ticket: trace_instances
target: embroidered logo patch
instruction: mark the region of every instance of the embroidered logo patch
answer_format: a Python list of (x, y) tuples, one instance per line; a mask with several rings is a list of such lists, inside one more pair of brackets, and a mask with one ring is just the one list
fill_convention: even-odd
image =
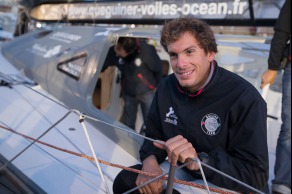
[(125, 61), (121, 58), (119, 58), (119, 62), (118, 60), (119, 65), (124, 65)]
[(172, 107), (171, 108), (170, 106), (169, 111), (170, 112), (166, 113), (166, 117), (164, 121), (168, 123), (170, 123), (174, 125), (177, 125), (177, 117), (174, 113), (174, 111)]
[(218, 116), (215, 114), (211, 113), (204, 116), (201, 122), (201, 127), (204, 132), (208, 135), (213, 136), (217, 134), (220, 131), (221, 127), (221, 122), (219, 116)]
[(136, 66), (139, 67), (141, 66), (142, 62), (143, 61), (139, 58), (136, 58), (135, 63)]

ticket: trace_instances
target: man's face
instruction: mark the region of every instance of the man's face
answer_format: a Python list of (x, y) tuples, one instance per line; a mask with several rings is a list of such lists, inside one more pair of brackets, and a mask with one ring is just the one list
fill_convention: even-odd
[(114, 47), (115, 52), (117, 57), (120, 57), (125, 58), (128, 54), (124, 49), (123, 47), (118, 44), (117, 43)]
[(194, 92), (202, 86), (206, 81), (208, 77), (210, 70), (210, 63), (214, 58), (215, 53), (212, 52), (205, 54), (204, 50), (200, 48), (197, 41), (194, 36), (190, 32), (186, 32), (175, 42), (171, 43), (167, 46), (169, 55), (170, 55), (170, 60), (173, 71), (180, 85), (189, 91)]

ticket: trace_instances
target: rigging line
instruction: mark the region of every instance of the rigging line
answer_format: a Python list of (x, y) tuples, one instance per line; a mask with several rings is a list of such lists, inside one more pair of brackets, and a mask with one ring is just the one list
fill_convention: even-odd
[(36, 139), (30, 143), (30, 144), (17, 154), (11, 159), (5, 163), (5, 164), (0, 167), (0, 171), (1, 171), (5, 168), (6, 168), (8, 164), (12, 163), (12, 161), (13, 161), (18, 157), (30, 147), (37, 141), (46, 134), (53, 128), (68, 116), (72, 111), (68, 111), (65, 115), (50, 127)]
[[(34, 83), (26, 81), (20, 81), (13, 78), (11, 77), (14, 76), (18, 78), (18, 79), (22, 79), (22, 77), (17, 76), (19, 75), (13, 74), (11, 75), (0, 72), (0, 76), (1, 76), (7, 80), (9, 80), (13, 86), (17, 84), (22, 85), (27, 88), (39, 94), (47, 99), (48, 99), (60, 105), (67, 110), (71, 110), (70, 109), (59, 103), (45, 95), (39, 92), (32, 88), (27, 86), (26, 84), (31, 85), (35, 85)], [(61, 135), (75, 147), (78, 151), (83, 152), (70, 140), (57, 128), (55, 129), (60, 132)], [(48, 119), (44, 117), (44, 119), (46, 119), (50, 124), (50, 121)], [(73, 111), (75, 114), (79, 115), (79, 112), (77, 113)], [(30, 103), (29, 100), (28, 103)], [(13, 83), (14, 82), (16, 83)]]
[[(95, 118), (84, 115), (82, 116), (85, 117), (89, 119), (93, 120), (97, 122), (103, 123), (107, 125), (112, 126), (112, 127), (120, 129), (124, 131), (132, 133), (134, 135), (140, 136), (141, 137), (150, 141), (156, 142), (162, 145), (164, 145), (165, 144), (158, 140), (154, 140), (150, 138), (149, 138), (138, 133), (135, 133), (131, 131), (125, 129), (121, 127), (116, 126), (106, 122), (99, 120)], [(68, 108), (62, 105), (58, 102), (50, 98), (35, 90), (30, 87), (26, 86), (24, 83), (20, 83), (24, 86), (45, 97), (62, 106), (67, 109), (69, 109)], [(101, 172), (100, 165), (99, 167), (94, 151), (93, 153), (95, 157), (95, 161), (101, 175), (103, 181), (105, 181), (103, 175), (102, 170)], [(81, 115), (79, 111), (77, 110), (73, 110), (76, 114)], [(17, 82), (19, 82), (18, 81), (14, 79), (10, 76), (7, 76), (11, 79)], [(107, 184), (105, 183), (104, 182), (106, 190), (108, 191)], [(86, 132), (85, 133), (86, 135)]]
[(108, 186), (104, 177), (104, 175), (100, 165), (96, 156), (95, 151), (92, 145), (88, 132), (84, 123), (84, 115), (81, 115), (80, 113), (80, 119), (79, 121), (81, 124), (87, 139), (89, 146), (94, 157), (94, 160), (98, 169), (104, 185), (105, 189), (108, 194), (110, 194)]
[[(159, 179), (160, 179), (164, 178), (163, 180), (166, 180), (164, 177), (169, 174), (170, 174), (170, 170), (169, 172), (164, 173), (161, 175), (157, 176), (154, 178), (132, 189), (127, 191), (127, 192), (122, 193), (124, 194), (128, 194), (141, 188)], [(190, 161), (186, 163), (179, 166), (180, 167), (175, 167), (176, 169), (180, 169), (188, 165), (194, 161)], [(170, 165), (172, 165), (171, 162)]]
[(194, 158), (193, 160), (197, 162), (199, 166), (200, 170), (204, 183), (206, 187), (206, 189), (208, 193), (209, 194), (210, 194), (210, 191), (206, 180), (204, 172), (202, 168), (202, 165), (200, 164), (202, 164), (200, 160), (197, 158), (198, 159)]
[[(34, 145), (37, 147), (44, 152), (45, 152), (53, 158), (59, 162), (70, 170), (86, 182), (93, 188), (95, 188), (97, 187), (96, 183), (95, 183), (91, 180), (83, 176), (77, 171), (69, 166), (64, 162), (50, 153), (49, 152), (38, 145)], [(30, 142), (34, 140), (36, 140), (35, 139), (31, 137), (18, 132), (12, 129), (7, 125), (0, 120), (0, 122), (3, 126), (0, 125), (0, 128), (4, 129), (18, 135), (23, 137), (27, 139)], [(41, 141), (36, 141), (36, 142), (46, 146), (49, 147), (54, 148), (54, 147)], [(75, 148), (79, 151), (80, 151), (77, 147)], [(70, 140), (68, 139), (66, 140), (70, 142)], [(58, 149), (56, 150), (63, 151), (59, 149)], [(91, 159), (90, 161), (92, 161)], [(108, 176), (107, 178), (109, 178)]]
[(221, 176), (225, 176), (225, 177), (230, 179), (250, 189), (256, 192), (257, 193), (264, 194), (266, 194), (261, 191), (253, 187), (252, 187), (245, 183), (234, 178), (229, 175), (218, 170), (205, 163), (200, 163), (204, 166), (218, 173), (219, 174), (223, 175)]
[[(169, 175), (168, 180), (167, 191), (170, 192), (172, 191), (172, 188), (174, 180), (174, 170), (177, 168), (170, 164), (170, 170), (169, 172), (164, 174), (161, 176), (155, 178), (144, 184), (138, 188), (134, 188), (134, 190), (128, 191), (129, 193), (138, 189), (168, 174), (170, 174), (170, 177)], [(94, 159), (96, 163), (100, 174), (105, 186), (107, 192), (109, 193), (109, 191), (100, 166), (99, 163), (101, 163), (106, 164), (101, 160), (97, 160), (97, 158), (94, 151), (92, 151), (94, 158), (92, 159), (93, 158), (89, 159), (92, 160)], [(17, 132), (11, 129), (5, 124), (2, 122), (0, 122), (6, 126), (7, 127), (4, 127), (0, 125), (0, 127), (7, 130), (24, 137), (29, 140), (34, 140), (34, 139), (30, 137)], [(206, 189), (208, 192), (208, 194), (210, 194), (210, 193), (204, 174), (203, 169), (202, 169), (200, 160), (198, 159), (199, 160), (194, 160), (199, 163), (200, 170), (203, 177)], [(56, 147), (47, 144), (43, 142), (36, 140), (35, 141), (37, 142), (50, 147), (54, 148)], [(86, 130), (84, 123), (84, 117), (82, 114), (80, 123), (84, 125), (84, 130)], [(189, 164), (194, 161), (190, 161), (182, 165), (177, 169), (179, 169)], [(91, 142), (89, 142), (91, 150), (92, 148), (93, 150)], [(90, 138), (88, 136), (87, 130), (86, 133), (86, 137)], [(83, 154), (79, 154), (76, 156), (80, 156), (83, 155)], [(65, 151), (62, 149), (62, 151), (67, 152), (69, 151)], [(77, 110), (72, 110), (73, 112)], [(61, 149), (58, 148), (58, 150), (61, 150)], [(38, 147), (41, 149), (43, 148)], [(56, 158), (55, 158), (55, 159), (59, 160)], [(171, 185), (168, 184), (170, 183)]]
[[(68, 165), (60, 159), (50, 153), (46, 150), (40, 146), (36, 144), (35, 145), (36, 147), (44, 152), (53, 158), (61, 164), (63, 165), (78, 176), (79, 177), (85, 181), (91, 188), (95, 189), (95, 188), (99, 186), (91, 180), (86, 177), (82, 176), (79, 172)], [(13, 133), (23, 137), (28, 141), (30, 142), (35, 139), (28, 136), (24, 135), (13, 130), (8, 126), (4, 123), (0, 121), (0, 123), (1, 123), (7, 127), (5, 127), (0, 125), (0, 128), (2, 128), (8, 131), (13, 132)], [(51, 146), (46, 145), (44, 142), (40, 141), (36, 141), (36, 142), (46, 146), (51, 147)]]
[(206, 191), (207, 189), (208, 194), (211, 194), (206, 180), (205, 177), (201, 164), (201, 161), (198, 159), (194, 160), (192, 160), (184, 164), (179, 167), (178, 168), (174, 166), (170, 163), (170, 168), (169, 172), (168, 172), (153, 179), (148, 181), (143, 184), (136, 187), (130, 190), (123, 194), (127, 194), (132, 192), (151, 183), (160, 178), (165, 176), (165, 175), (169, 174), (167, 186), (166, 190), (166, 194), (171, 194), (173, 189), (174, 175), (176, 169), (179, 169), (184, 167), (193, 162), (197, 162), (199, 166), (201, 172), (204, 180)]
[[(25, 83), (21, 82), (18, 82), (20, 81), (14, 79), (10, 76), (7, 77), (11, 79), (12, 80), (13, 80), (17, 83), (19, 83), (29, 89), (33, 91), (50, 100), (63, 107), (68, 110), (69, 110), (69, 108), (65, 106), (43, 94), (35, 90), (30, 87), (26, 86)], [(109, 190), (104, 177), (100, 167), (97, 162), (97, 158), (95, 161), (99, 170), (100, 174), (105, 186), (105, 188), (107, 192), (108, 194), (109, 192)], [(77, 110), (70, 110), (70, 112), (74, 112), (76, 114), (80, 116), (82, 114)], [(96, 158), (94, 150), (92, 151), (95, 157)], [(6, 75), (2, 73), (0, 73), (3, 75)], [(2, 168), (1, 166), (0, 171)], [(34, 143), (33, 141), (32, 145)], [(90, 140), (88, 141), (90, 142)], [(90, 144), (92, 143), (88, 143)], [(86, 132), (85, 133), (86, 135)]]
[[(43, 94), (40, 92), (26, 85), (26, 83), (21, 82), (17, 80), (6, 74), (2, 73), (0, 74), (5, 75), (6, 75), (6, 78), (10, 78), (11, 80), (21, 85), (22, 85), (27, 88), (46, 98), (59, 105), (68, 110), (70, 110), (68, 107), (53, 99), (49, 97), (44, 94)], [(16, 74), (15, 74), (16, 76), (18, 75)]]
[[(173, 184), (174, 178), (176, 167), (174, 166), (170, 163), (169, 175), (167, 185), (166, 194), (171, 194), (173, 189)], [(198, 163), (201, 174), (204, 181), (205, 186), (208, 193), (209, 194), (210, 194), (210, 192), (207, 181), (206, 180), (203, 169), (202, 170), (201, 162), (198, 158), (194, 158), (194, 160), (191, 160), (190, 163), (192, 162), (196, 162)]]
[[(21, 79), (16, 82), (23, 83), (24, 83), (32, 85), (37, 85), (37, 83), (33, 81), (27, 79), (27, 78), (20, 76), (22, 74), (5, 74), (1, 72), (0, 71), (0, 76), (11, 82), (15, 81), (15, 79), (11, 78), (11, 76), (15, 76), (16, 78)], [(13, 84), (15, 83), (10, 83)]]
[[(92, 161), (94, 161), (94, 158), (90, 156), (88, 156), (84, 154), (75, 152), (58, 147), (39, 140), (36, 142), (51, 148), (67, 153), (86, 159)], [(156, 177), (156, 175), (147, 173), (143, 171), (135, 169), (128, 167), (123, 166), (118, 164), (114, 164), (103, 160), (99, 160), (99, 162), (105, 165), (113, 167), (122, 169), (135, 173), (145, 175), (145, 176)], [(206, 189), (203, 185), (185, 181), (181, 180), (174, 179), (175, 184), (176, 183), (185, 185), (195, 187), (202, 189)], [(0, 125), (0, 128), (2, 128), (6, 130), (11, 132), (28, 139), (33, 140), (35, 139), (31, 137), (18, 132), (6, 127)], [(228, 194), (234, 194), (217, 188), (211, 188), (210, 186), (210, 190), (217, 193)], [(167, 180), (167, 178), (166, 177), (162, 177), (163, 180)], [(186, 165), (189, 164), (188, 162)], [(194, 161), (189, 161), (192, 162)]]
[[(163, 142), (159, 140), (155, 140), (151, 138), (144, 136), (136, 132), (132, 131), (126, 129), (109, 123), (86, 115), (84, 115), (84, 117), (107, 125), (124, 131), (132, 134), (143, 138), (150, 141), (158, 143), (162, 145), (164, 145), (164, 143)], [(234, 181), (235, 181), (240, 184), (247, 187), (248, 188), (262, 194), (264, 194), (264, 193), (234, 178), (210, 166), (204, 163), (202, 163), (205, 167), (209, 168), (214, 171)], [(56, 101), (51, 98), (29, 87), (24, 84), (21, 84), (24, 86), (47, 98), (52, 101), (69, 110), (69, 108)], [(77, 113), (79, 116), (79, 112), (77, 109), (76, 111), (78, 112), (74, 112)], [(14, 79), (9, 76), (13, 81)], [(73, 112), (75, 111), (74, 110), (72, 110)], [(0, 169), (1, 170), (2, 166)]]
[[(93, 117), (92, 117), (85, 115), (83, 116), (91, 120), (102, 123), (115, 128), (120, 129), (126, 132), (131, 133), (134, 135), (138, 136), (144, 139), (148, 139), (147, 140), (162, 144), (163, 146), (163, 143), (161, 141), (152, 139), (135, 132), (126, 129), (109, 123), (104, 121), (102, 121)], [(50, 100), (55, 103), (59, 105), (68, 110), (71, 110), (68, 107), (53, 99), (47, 96), (32, 88), (27, 86), (21, 82), (20, 82), (16, 80), (10, 76), (6, 74), (2, 73), (1, 74), (5, 75), (12, 80), (19, 83), (29, 89)], [(74, 111), (77, 115), (81, 115), (77, 109), (76, 112)]]
[[(163, 142), (159, 140), (155, 140), (151, 138), (144, 136), (134, 131), (130, 131), (121, 127), (117, 126), (114, 125), (89, 116), (85, 115), (83, 115), (87, 118), (98, 122), (103, 123), (110, 126), (117, 128), (132, 134), (138, 136), (139, 136), (150, 141), (158, 143), (162, 145), (164, 145), (164, 143)], [(220, 174), (225, 177), (230, 179), (252, 190), (257, 192), (258, 193), (264, 194), (264, 193), (250, 186), (245, 183), (234, 178), (212, 167), (204, 163), (201, 164), (208, 168)], [(192, 160), (194, 160), (193, 158)]]
[[(144, 138), (145, 139), (149, 140), (153, 142), (156, 142), (162, 145), (164, 145), (164, 143), (163, 142), (159, 140), (155, 140), (139, 134), (135, 132), (129, 131), (125, 129), (117, 126), (115, 126), (106, 122), (104, 122), (95, 118), (88, 116), (84, 115), (83, 114), (81, 119), (83, 124), (83, 122), (85, 117), (99, 122), (103, 122), (104, 124), (111, 125), (114, 127), (119, 128), (123, 130), (126, 130), (128, 132), (130, 132), (134, 134), (134, 135), (138, 135)], [(210, 191), (204, 174), (201, 164), (200, 160), (197, 158), (198, 159), (193, 159), (193, 161), (197, 162), (200, 168), (201, 173), (207, 190), (208, 192), (208, 194), (210, 194)], [(81, 115), (78, 110), (73, 110), (76, 112)], [(102, 171), (100, 169), (100, 173), (103, 178), (103, 176)], [(95, 160), (97, 161), (96, 157), (95, 155)], [(232, 178), (234, 179), (233, 176)], [(173, 181), (172, 179), (171, 182)], [(100, 168), (99, 166), (98, 168)], [(240, 180), (239, 182), (241, 182)], [(169, 187), (171, 187), (170, 185)]]
[(97, 122), (102, 123), (115, 128), (118, 129), (119, 129), (128, 133), (132, 134), (136, 136), (138, 136), (144, 139), (154, 142), (158, 143), (162, 145), (164, 145), (164, 142), (160, 140), (155, 140), (153, 139), (140, 134), (132, 130), (129, 130), (119, 126), (112, 124), (108, 123), (108, 122), (100, 120), (101, 119), (97, 119), (93, 117), (86, 115), (84, 115), (84, 117)]
[[(33, 142), (32, 142), (24, 149), (17, 155), (12, 159), (2, 166), (0, 167), (0, 171), (15, 159), (31, 146), (36, 142), (48, 132), (55, 126), (60, 122), (66, 118), (71, 112), (79, 113), (81, 115), (79, 112), (79, 111), (73, 109), (73, 110), (70, 111), (57, 122), (47, 130), (40, 136), (36, 139), (33, 139)], [(104, 183), (106, 191), (108, 194), (110, 193), (108, 187), (107, 187), (105, 179), (102, 171), (101, 170), (100, 165), (98, 165), (99, 172)], [(85, 130), (86, 136), (86, 137), (90, 138), (88, 136), (88, 134), (85, 126), (82, 121), (81, 124), (84, 130)], [(96, 156), (94, 150), (92, 150), (96, 163), (97, 161)], [(89, 140), (90, 148), (93, 149), (91, 144), (90, 139)], [(67, 165), (62, 162), (60, 163), (62, 163), (70, 169), (73, 170), (67, 166)], [(8, 129), (8, 126), (2, 122), (0, 123), (3, 123)], [(77, 173), (78, 176), (82, 177), (82, 176)], [(60, 162), (59, 159), (55, 158), (57, 160)], [(30, 139), (32, 140), (32, 138), (27, 138)], [(11, 130), (10, 130), (8, 131), (13, 131)], [(40, 146), (39, 148), (41, 149)], [(49, 152), (48, 154), (50, 155)]]
[[(49, 155), (56, 160), (72, 171), (74, 173), (86, 182), (88, 182), (88, 185), (90, 185), (90, 187), (95, 188), (99, 186), (91, 180), (86, 177), (82, 176), (79, 172), (69, 166), (61, 160), (54, 156), (46, 150), (39, 146), (40, 145), (34, 145), (37, 147), (48, 154)], [(79, 153), (79, 154), (60, 148), (58, 148), (52, 145), (46, 143), (42, 141), (37, 140), (36, 142), (38, 143), (54, 149), (77, 156), (88, 159), (89, 161), (93, 161), (93, 158), (87, 158), (82, 155), (86, 155), (82, 153)], [(29, 141), (30, 142), (35, 140), (36, 139), (18, 132), (12, 129), (7, 125), (1, 121), (0, 122), (3, 126), (0, 125), (0, 128), (4, 129), (11, 132), (15, 134), (23, 137)], [(66, 140), (70, 142), (68, 139)], [(109, 178), (110, 180), (110, 177), (106, 177)], [(103, 163), (102, 160), (101, 163)], [(79, 149), (78, 151), (80, 151)]]

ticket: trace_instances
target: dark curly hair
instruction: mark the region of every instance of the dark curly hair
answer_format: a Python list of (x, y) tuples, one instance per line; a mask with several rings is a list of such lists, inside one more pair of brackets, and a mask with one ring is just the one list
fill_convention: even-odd
[(138, 49), (137, 41), (139, 41), (135, 38), (127, 37), (120, 37), (118, 40), (117, 44), (121, 46), (127, 53), (130, 53), (136, 50), (137, 49)]
[(206, 54), (209, 52), (213, 52), (217, 53), (218, 52), (217, 45), (214, 35), (214, 34), (210, 27), (205, 21), (192, 18), (178, 18), (167, 22), (163, 25), (161, 32), (161, 38), (160, 42), (166, 52), (167, 50), (167, 45), (174, 42), (180, 38), (185, 32), (190, 32), (195, 37), (199, 44), (199, 47), (203, 49)]

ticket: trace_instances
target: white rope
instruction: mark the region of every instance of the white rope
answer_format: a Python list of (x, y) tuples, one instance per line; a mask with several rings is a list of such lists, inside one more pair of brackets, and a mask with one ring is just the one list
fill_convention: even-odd
[(223, 175), (221, 176), (225, 176), (225, 177), (230, 179), (246, 187), (247, 188), (248, 188), (256, 192), (256, 193), (265, 194), (265, 193), (259, 190), (252, 187), (247, 184), (232, 177), (231, 176), (224, 173), (210, 166), (205, 163), (200, 163), (204, 166), (218, 173), (219, 174)]
[(90, 148), (93, 156), (100, 175), (102, 179), (105, 189), (108, 194), (110, 194), (110, 192), (105, 179), (104, 176), (104, 175), (99, 162), (96, 156), (95, 151), (92, 145), (87, 129), (84, 123), (84, 115), (81, 115), (80, 113), (80, 122), (84, 131), (85, 134)]
[[(155, 140), (142, 135), (132, 130), (128, 130), (124, 128), (114, 125), (109, 123), (86, 115), (82, 115), (78, 110), (70, 110), (70, 111), (74, 112), (80, 116), (81, 114), (85, 119), (85, 117), (94, 121), (106, 124), (106, 125), (111, 126), (113, 127), (134, 135), (137, 136), (141, 137), (152, 142), (154, 142), (164, 145), (161, 140)], [(226, 177), (256, 192), (257, 193), (264, 194), (266, 194), (242, 182), (208, 165), (200, 162), (199, 167), (200, 165), (200, 170), (203, 176), (203, 173), (204, 175), (201, 165), (202, 165)], [(33, 89), (28, 87), (28, 88), (45, 97), (60, 105), (69, 110), (68, 108), (54, 100), (40, 93)], [(263, 92), (262, 95), (264, 98), (266, 95), (268, 87), (266, 87)], [(92, 149), (93, 149), (90, 140), (88, 135), (88, 137), (89, 143)], [(95, 155), (95, 160), (97, 161), (96, 157), (94, 151), (95, 150), (92, 150), (94, 157)], [(0, 170), (1, 169), (4, 168), (8, 164), (1, 166)], [(101, 175), (104, 181), (105, 182), (102, 171), (101, 170)], [(7, 75), (0, 72), (0, 75)], [(105, 186), (108, 192), (108, 190), (107, 185), (105, 184)], [(9, 76), (8, 76), (10, 79), (15, 80)], [(26, 87), (25, 84), (19, 83)], [(194, 160), (197, 162), (197, 159), (191, 159)], [(204, 181), (206, 184), (206, 181), (204, 177)], [(85, 130), (85, 133), (87, 133), (87, 130)], [(97, 166), (99, 166), (98, 163), (99, 162), (97, 162)], [(208, 193), (210, 192), (208, 188)], [(38, 140), (40, 138), (39, 136)]]
[[(131, 131), (118, 126), (116, 126), (112, 124), (97, 119), (86, 115), (83, 115), (87, 118), (98, 122), (103, 123), (109, 126), (111, 126), (115, 128), (120, 129), (127, 132), (137, 136), (139, 136), (152, 142), (154, 142), (158, 143), (162, 145), (164, 145), (165, 144), (161, 142), (163, 141), (157, 140), (155, 140), (151, 138), (144, 136), (132, 130)], [(256, 193), (265, 194), (259, 190), (250, 186), (245, 183), (234, 178), (212, 167), (204, 163), (199, 163), (202, 165), (220, 174), (225, 177), (230, 179), (256, 192)]]
[(0, 167), (0, 171), (7, 167), (7, 165), (11, 163), (23, 153), (37, 141), (45, 135), (58, 124), (68, 116), (72, 111), (71, 110), (69, 111), (60, 119), (51, 126), (41, 134), (38, 138), (33, 141), (27, 146), (17, 154), (11, 159), (5, 163), (5, 164)]
[[(154, 178), (140, 185), (139, 185), (136, 187), (128, 191), (123, 193), (124, 194), (128, 194), (145, 186), (165, 176), (169, 174), (169, 172), (167, 172)], [(185, 163), (178, 167), (176, 167), (176, 169), (180, 169), (188, 165), (194, 161), (190, 161), (186, 163)]]
[(211, 194), (209, 189), (208, 184), (206, 180), (204, 172), (202, 168), (201, 162), (198, 157), (197, 159), (195, 159), (199, 166), (202, 177), (207, 191), (209, 193), (207, 194)]

